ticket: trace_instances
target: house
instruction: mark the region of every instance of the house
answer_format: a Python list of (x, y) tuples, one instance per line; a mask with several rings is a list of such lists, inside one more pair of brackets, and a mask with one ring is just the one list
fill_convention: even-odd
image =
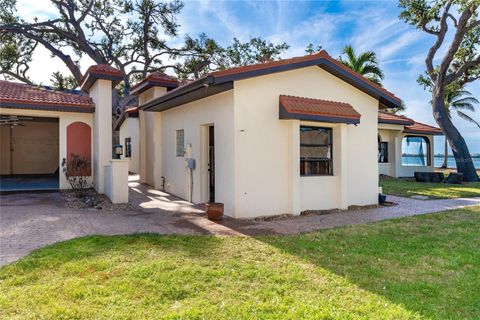
[(434, 167), (433, 157), (434, 151), (434, 136), (443, 134), (439, 128), (417, 122), (407, 117), (383, 112), (379, 112), (378, 119), (378, 156), (379, 174), (382, 174), (395, 177), (413, 177), (415, 171), (430, 172), (434, 172)]
[[(120, 158), (128, 160), (129, 170), (132, 173), (140, 173), (140, 152), (139, 148), (140, 144), (139, 129), (139, 109), (136, 103), (135, 105), (126, 106), (115, 125), (115, 130), (119, 131), (119, 142), (124, 146), (124, 151)], [(149, 100), (161, 96), (166, 92), (178, 87), (179, 83), (176, 79), (162, 72), (156, 72), (149, 75), (142, 81), (133, 87), (130, 92), (134, 95), (140, 95), (141, 100), (140, 103), (144, 103), (145, 100)]]
[(112, 87), (124, 79), (121, 72), (107, 65), (97, 65), (89, 68), (81, 84), (82, 92), (64, 92), (36, 86), (5, 81), (0, 81), (0, 128), (1, 132), (0, 149), (1, 191), (52, 189), (66, 189), (71, 187), (62, 171), (62, 162), (75, 154), (85, 158), (91, 163), (87, 173), (97, 192), (106, 194), (115, 202), (128, 202), (128, 171), (127, 162), (123, 160), (112, 160), (112, 119), (111, 115), (112, 95)]
[(288, 213), (297, 215), (306, 210), (345, 209), (350, 205), (376, 205), (378, 197), (378, 124), (379, 106), (398, 107), (402, 101), (395, 95), (354, 72), (328, 55), (324, 50), (317, 54), (213, 72), (197, 80), (176, 88), (167, 87), (167, 83), (153, 84), (146, 80), (137, 85), (142, 90), (132, 91), (139, 96), (139, 138), (140, 177), (141, 181), (196, 203), (212, 201), (225, 203), (225, 214), (238, 218), (250, 218)]

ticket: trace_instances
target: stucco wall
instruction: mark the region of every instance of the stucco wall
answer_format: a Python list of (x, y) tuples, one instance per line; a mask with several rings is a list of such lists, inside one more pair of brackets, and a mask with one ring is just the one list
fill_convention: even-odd
[[(121, 126), (119, 131), (120, 143), (124, 148), (124, 152), (121, 158), (128, 161), (129, 171), (135, 173), (139, 173), (139, 166), (140, 168), (139, 159), (140, 155), (139, 126), (139, 117), (127, 117)], [(131, 157), (125, 157), (125, 138), (129, 137), (131, 138)]]
[(403, 126), (394, 126), (388, 129), (381, 129), (381, 124), (378, 131), (378, 134), (383, 142), (388, 142), (388, 163), (378, 163), (379, 169), (379, 174), (382, 174), (390, 176), (395, 176), (395, 169), (397, 161), (396, 156), (395, 137), (403, 131)]
[(415, 171), (432, 172), (434, 171), (433, 155), (434, 147), (434, 140), (432, 135), (418, 135), (426, 137), (430, 142), (431, 165), (427, 166), (416, 166), (402, 165), (402, 142), (404, 137), (408, 135), (416, 135), (418, 134), (407, 134), (403, 133), (403, 126), (393, 125), (382, 125), (379, 125), (378, 133), (383, 142), (388, 142), (389, 163), (379, 163), (379, 173), (395, 177), (413, 177)]
[[(5, 115), (32, 116), (30, 117), (44, 117), (57, 118), (59, 119), (58, 126), (59, 130), (58, 139), (58, 165), (61, 167), (62, 160), (67, 157), (67, 148), (66, 127), (70, 124), (78, 121), (86, 123), (91, 127), (93, 127), (93, 114), (89, 113), (56, 112), (56, 111), (27, 110), (19, 109), (0, 108), (0, 114)], [(70, 187), (60, 168), (60, 189), (66, 189)]]
[[(235, 82), (234, 98), (235, 104), (235, 216), (245, 218), (261, 215), (265, 216), (291, 212), (297, 208), (301, 210), (315, 209), (328, 209), (348, 205), (365, 205), (377, 203), (378, 189), (377, 140), (377, 123), (378, 101), (316, 66), (301, 69), (258, 77)], [(338, 168), (338, 161), (343, 158), (348, 160), (341, 166), (343, 172), (334, 171), (334, 176), (312, 177), (300, 177), (298, 163), (294, 160), (299, 158), (299, 138), (292, 139), (292, 121), (279, 120), (279, 106), (278, 97), (282, 94), (339, 101), (350, 103), (361, 115), (361, 123), (357, 126), (349, 125), (343, 129), (343, 154), (334, 153), (334, 167)], [(340, 130), (334, 130), (334, 149), (342, 148)], [(317, 126), (326, 126), (327, 124), (316, 123)], [(299, 187), (300, 191), (291, 190)], [(299, 201), (294, 197), (301, 197)]]
[[(206, 158), (204, 151), (205, 128), (209, 125), (214, 125), (215, 131), (215, 159), (216, 165), (215, 172), (216, 176), (215, 183), (216, 191), (215, 195), (216, 201), (225, 203), (225, 213), (232, 216), (234, 200), (233, 196), (234, 178), (233, 172), (234, 166), (233, 129), (233, 94), (231, 90), (217, 95), (196, 101), (161, 113), (161, 162), (162, 174), (165, 178), (165, 185), (166, 191), (188, 200), (189, 180), (189, 173), (185, 165), (185, 157), (176, 157), (176, 130), (184, 129), (185, 148), (191, 145), (191, 157), (196, 160), (196, 168), (193, 172), (193, 202), (203, 202), (207, 201), (204, 182), (207, 174), (205, 162)], [(146, 112), (146, 118), (150, 117), (150, 114), (160, 114), (153, 112)], [(147, 176), (152, 176), (151, 169), (147, 169)]]

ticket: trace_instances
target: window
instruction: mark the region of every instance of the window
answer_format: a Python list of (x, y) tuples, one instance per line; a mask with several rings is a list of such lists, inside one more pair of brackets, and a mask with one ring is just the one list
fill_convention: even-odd
[(324, 175), (333, 175), (332, 148), (332, 129), (328, 128), (300, 126), (300, 172), (301, 176)]
[(184, 155), (184, 130), (182, 129), (178, 130), (176, 130), (176, 156), (179, 157), (183, 157)]
[(382, 142), (380, 136), (378, 138), (378, 163), (388, 163), (388, 143), (386, 142)]
[(131, 138), (129, 137), (127, 138), (125, 138), (125, 157), (130, 158), (131, 156)]
[(431, 164), (430, 146), (430, 142), (426, 137), (420, 136), (405, 136), (402, 142), (402, 166), (427, 166)]

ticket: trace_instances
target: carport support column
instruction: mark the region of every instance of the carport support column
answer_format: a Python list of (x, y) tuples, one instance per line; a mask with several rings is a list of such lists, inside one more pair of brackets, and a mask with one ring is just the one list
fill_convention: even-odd
[(95, 111), (93, 125), (93, 172), (95, 189), (100, 193), (105, 193), (104, 180), (104, 166), (109, 165), (112, 158), (112, 81), (103, 79), (97, 79), (90, 88), (90, 95), (95, 105)]

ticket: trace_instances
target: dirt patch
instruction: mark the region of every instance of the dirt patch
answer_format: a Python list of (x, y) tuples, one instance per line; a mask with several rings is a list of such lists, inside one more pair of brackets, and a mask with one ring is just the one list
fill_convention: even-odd
[(133, 208), (129, 203), (121, 204), (113, 204), (107, 196), (103, 194), (99, 194), (95, 189), (91, 188), (85, 191), (85, 195), (82, 197), (78, 195), (75, 191), (71, 190), (61, 190), (62, 197), (66, 203), (69, 208), (88, 210), (118, 211), (132, 210)]

